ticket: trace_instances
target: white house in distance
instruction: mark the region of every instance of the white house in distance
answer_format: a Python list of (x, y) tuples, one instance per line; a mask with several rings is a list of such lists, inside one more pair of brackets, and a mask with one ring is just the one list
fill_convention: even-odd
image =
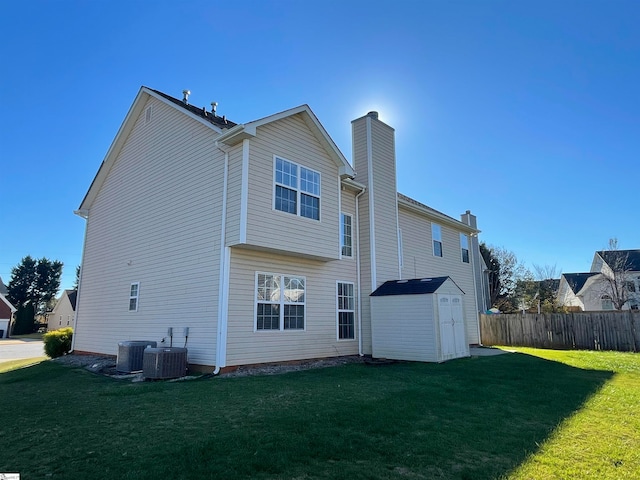
[(624, 268), (618, 270), (624, 272), (624, 281), (620, 282), (620, 287), (626, 289), (625, 294), (628, 300), (623, 306), (621, 310), (638, 310), (640, 306), (640, 250), (610, 250), (595, 252), (590, 272), (582, 273), (570, 273), (562, 274), (558, 291), (558, 304), (580, 311), (614, 310), (614, 305), (604, 275), (613, 275), (613, 269), (616, 269), (615, 264), (622, 264)]
[(75, 324), (75, 312), (77, 296), (77, 291), (75, 290), (66, 289), (64, 290), (53, 309), (48, 315), (48, 322), (47, 326), (49, 331), (55, 330), (68, 327), (74, 328)]
[[(174, 347), (187, 343), (191, 367), (220, 368), (251, 364), (372, 353), (370, 294), (387, 280), (448, 276), (462, 292), (466, 344), (479, 344), (478, 312), (487, 308), (473, 269), (480, 269), (476, 220), (469, 210), (457, 220), (396, 192), (395, 132), (372, 112), (353, 121), (353, 168), (306, 104), (246, 124), (236, 124), (208, 110), (190, 105), (185, 90), (183, 101), (143, 86), (135, 99), (77, 213), (87, 219), (73, 351), (116, 355), (119, 342), (127, 340), (166, 340), (168, 327), (172, 327)], [(399, 326), (403, 321), (403, 304), (395, 312)]]

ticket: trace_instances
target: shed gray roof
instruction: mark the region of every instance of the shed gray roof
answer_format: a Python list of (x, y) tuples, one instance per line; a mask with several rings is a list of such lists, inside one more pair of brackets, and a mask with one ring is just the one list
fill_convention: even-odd
[(423, 294), (428, 294), (435, 293), (446, 280), (451, 278), (447, 276), (442, 277), (434, 277), (417, 279), (403, 280), (395, 280), (387, 281), (375, 290), (370, 296), (412, 295)]

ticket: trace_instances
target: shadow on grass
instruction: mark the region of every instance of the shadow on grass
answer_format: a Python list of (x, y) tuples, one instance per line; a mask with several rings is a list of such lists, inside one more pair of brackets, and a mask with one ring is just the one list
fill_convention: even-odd
[[(30, 401), (36, 391), (47, 390), (47, 405), (60, 405), (59, 416), (52, 406), (45, 416), (28, 408), (13, 409), (21, 415), (30, 415), (20, 423), (11, 418), (0, 429), (20, 434), (0, 437), (0, 452), (14, 444), (22, 446), (10, 462), (0, 462), (0, 471), (21, 471), (25, 477), (52, 474), (61, 478), (310, 478), (373, 478), (495, 479), (507, 475), (543, 443), (561, 421), (570, 416), (613, 375), (608, 372), (583, 370), (525, 355), (511, 354), (493, 357), (476, 357), (439, 364), (402, 363), (383, 366), (352, 365), (266, 377), (224, 378), (184, 383), (122, 384), (49, 363), (0, 377), (0, 395), (5, 399), (9, 388), (16, 404)], [(48, 440), (50, 445), (65, 445), (61, 455), (34, 460), (28, 451)], [(61, 414), (73, 411), (68, 418)]]

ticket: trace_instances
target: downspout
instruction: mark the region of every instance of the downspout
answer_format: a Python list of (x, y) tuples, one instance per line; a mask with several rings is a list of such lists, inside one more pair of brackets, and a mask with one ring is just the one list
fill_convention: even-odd
[(359, 197), (365, 193), (367, 187), (363, 187), (361, 191), (355, 196), (356, 238), (357, 251), (356, 258), (357, 280), (358, 300), (359, 298), (358, 307), (358, 342), (359, 356), (363, 356), (362, 329), (362, 312), (361, 275), (360, 246), (359, 217)]
[[(475, 236), (477, 242), (477, 234), (470, 234), (471, 240), (471, 250), (470, 248), (472, 265), (473, 276), (472, 274), (473, 280), (474, 290), (476, 297), (476, 323), (478, 339), (478, 344), (482, 346), (480, 327), (480, 312), (478, 306), (478, 294), (476, 278), (476, 259), (475, 261), (476, 253), (476, 249), (473, 240)], [(482, 292), (482, 296), (485, 294)]]
[(228, 266), (227, 263), (226, 230), (227, 200), (228, 180), (229, 158), (228, 150), (223, 149), (216, 140), (215, 145), (220, 151), (224, 153), (224, 165), (222, 210), (221, 221), (220, 251), (219, 260), (220, 264), (219, 279), (218, 318), (216, 345), (216, 363), (213, 375), (219, 374), (223, 360), (222, 352), (226, 347), (227, 310), (226, 305), (228, 297), (226, 290), (228, 288), (226, 280)]
[(88, 212), (77, 210), (79, 211), (74, 212), (86, 220), (85, 227), (83, 243), (83, 251), (80, 268), (80, 273), (78, 283), (76, 298), (76, 308), (74, 314), (74, 320), (72, 340), (71, 348), (70, 353), (74, 353), (75, 347), (76, 337), (78, 325), (79, 311), (81, 296), (81, 291), (84, 261), (85, 261), (86, 249), (86, 243), (89, 219), (88, 218)]

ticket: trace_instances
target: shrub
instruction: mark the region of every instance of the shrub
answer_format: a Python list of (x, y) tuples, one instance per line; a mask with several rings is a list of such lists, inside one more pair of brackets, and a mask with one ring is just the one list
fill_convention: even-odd
[(71, 327), (67, 327), (46, 333), (43, 337), (44, 345), (44, 350), (47, 355), (52, 358), (59, 357), (69, 352), (71, 348), (73, 334), (73, 330)]

